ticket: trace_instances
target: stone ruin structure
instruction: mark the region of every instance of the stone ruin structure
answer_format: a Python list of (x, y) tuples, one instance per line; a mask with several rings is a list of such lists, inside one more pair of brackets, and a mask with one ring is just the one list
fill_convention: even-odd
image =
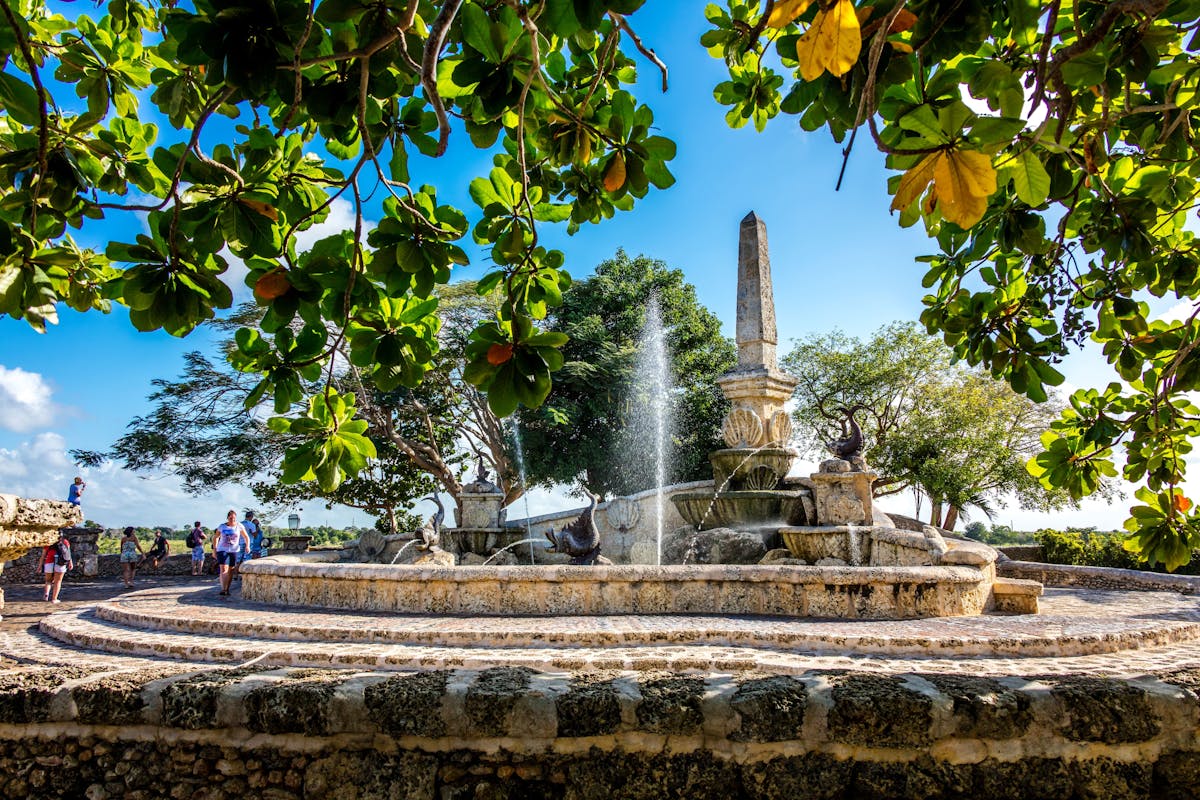
[[(9, 494), (0, 494), (0, 573), (4, 568), (5, 562), (16, 560), (31, 550), (48, 546), (58, 541), (60, 529), (78, 526), (82, 521), (82, 513), (79, 507), (65, 502), (40, 499), (27, 499)], [(2, 612), (4, 601), (3, 589), (0, 587), (0, 612)]]

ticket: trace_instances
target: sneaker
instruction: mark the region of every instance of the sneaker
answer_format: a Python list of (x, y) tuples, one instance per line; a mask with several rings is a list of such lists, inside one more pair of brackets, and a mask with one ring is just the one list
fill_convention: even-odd
[(60, 600), (56, 599), (51, 601), (52, 604), (60, 604), (61, 602)]

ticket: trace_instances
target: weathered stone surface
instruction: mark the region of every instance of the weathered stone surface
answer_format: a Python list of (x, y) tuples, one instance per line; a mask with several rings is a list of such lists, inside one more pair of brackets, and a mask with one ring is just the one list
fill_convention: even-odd
[(796, 739), (801, 737), (807, 703), (807, 693), (803, 683), (789, 676), (775, 676), (748, 680), (740, 683), (729, 705), (740, 716), (740, 728), (729, 736), (734, 741), (770, 742)]
[(441, 714), (441, 704), (451, 672), (442, 670), (394, 676), (369, 686), (364, 691), (364, 703), (371, 719), (386, 732), (393, 735), (416, 735), (436, 738), (445, 734), (445, 723)]
[(74, 686), (71, 693), (76, 704), (78, 720), (85, 723), (125, 725), (141, 723), (144, 710), (147, 704), (143, 691), (147, 683), (167, 676), (169, 670), (157, 669), (121, 673), (109, 675)]
[(341, 752), (313, 760), (303, 774), (304, 797), (313, 800), (429, 800), (435, 799), (436, 761), (431, 757), (415, 753), (405, 753), (398, 756), (386, 756), (376, 753)]
[(1033, 721), (1030, 696), (1006, 688), (995, 679), (945, 675), (925, 676), (940, 691), (952, 699), (956, 734), (965, 738), (996, 739), (1015, 739), (1025, 735)]
[(563, 771), (565, 782), (563, 800), (659, 800), (670, 797), (707, 798), (737, 798), (743, 796), (737, 766), (727, 761), (720, 760), (708, 751), (671, 756), (638, 754), (635, 758), (619, 752), (605, 752), (594, 750), (584, 758), (572, 760)]
[(188, 729), (201, 729), (214, 726), (218, 700), (224, 690), (231, 684), (236, 683), (255, 671), (250, 668), (235, 670), (215, 670), (172, 683), (164, 687), (161, 695), (163, 724), (169, 727)]
[(847, 797), (846, 792), (852, 781), (856, 767), (853, 761), (836, 759), (826, 754), (808, 754), (789, 758), (776, 758), (769, 761), (743, 765), (741, 772), (748, 796), (758, 798), (771, 798), (781, 800), (840, 800)]
[(556, 699), (556, 709), (558, 717), (558, 735), (566, 737), (587, 737), (613, 733), (620, 727), (621, 711), (617, 692), (612, 678), (599, 675), (579, 675), (572, 679), (569, 690)]
[(518, 699), (524, 695), (535, 670), (522, 667), (499, 667), (482, 671), (476, 680), (468, 689), (466, 695), (465, 710), (473, 732), (481, 735), (498, 736), (507, 733), (509, 716)]
[(1050, 693), (1063, 704), (1064, 716), (1060, 727), (1064, 735), (1070, 740), (1111, 744), (1146, 741), (1159, 733), (1160, 725), (1143, 689), (1120, 681), (1108, 679), (1080, 677), (1058, 680)]
[(697, 532), (692, 527), (684, 526), (673, 531), (663, 539), (663, 564), (758, 564), (767, 551), (760, 534), (720, 528)]
[(905, 686), (901, 679), (887, 676), (852, 674), (833, 677), (832, 695), (834, 704), (828, 715), (829, 736), (831, 740), (845, 743), (883, 747), (924, 747), (931, 742), (932, 702), (929, 697)]
[(244, 701), (247, 712), (248, 727), (253, 730), (274, 734), (283, 733), (301, 733), (309, 735), (320, 735), (328, 732), (328, 706), (340, 680), (344, 680), (346, 674), (315, 670), (308, 674), (298, 674), (296, 678), (258, 687), (250, 691)]
[(65, 682), (87, 675), (89, 669), (78, 667), (46, 667), (21, 669), (0, 673), (0, 723), (20, 724), (43, 721), (49, 718), (49, 703)]
[(701, 703), (705, 689), (704, 680), (698, 677), (662, 673), (646, 675), (639, 682), (638, 688), (642, 698), (635, 713), (640, 726), (652, 733), (690, 735), (698, 731), (703, 722)]

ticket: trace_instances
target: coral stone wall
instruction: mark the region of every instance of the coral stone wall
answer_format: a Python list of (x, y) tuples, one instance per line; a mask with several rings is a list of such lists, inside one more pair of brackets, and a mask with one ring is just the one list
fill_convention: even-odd
[(542, 673), (519, 667), (392, 674), (323, 670), (205, 669), (169, 664), (160, 669), (87, 672), (84, 667), (23, 668), (0, 675), (0, 798), (262, 798), (455, 800), (459, 798), (560, 798), (564, 800), (663, 800), (669, 798), (917, 798), (1015, 800), (1079, 798), (1180, 800), (1200, 795), (1197, 671), (1129, 681), (1082, 677), (992, 678), (924, 674), (884, 675), (827, 671), (784, 676), (648, 673)]

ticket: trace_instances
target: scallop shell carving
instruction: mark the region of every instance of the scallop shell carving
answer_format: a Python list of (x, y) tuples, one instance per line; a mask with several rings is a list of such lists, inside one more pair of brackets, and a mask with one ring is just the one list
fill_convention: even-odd
[(755, 447), (763, 437), (763, 425), (761, 420), (753, 410), (743, 406), (739, 406), (731, 410), (723, 422), (722, 431), (725, 441), (729, 447), (734, 448)]
[(367, 563), (378, 561), (382, 555), (387, 543), (383, 534), (375, 530), (368, 530), (361, 535), (358, 543), (357, 552), (358, 559)]
[(750, 470), (746, 475), (743, 482), (746, 489), (759, 491), (766, 490), (773, 490), (778, 486), (780, 478), (777, 472), (768, 466), (760, 465)]
[(782, 410), (777, 410), (771, 417), (768, 426), (768, 435), (771, 443), (777, 446), (786, 446), (790, 443), (793, 433), (793, 427), (791, 417), (788, 413)]
[(615, 528), (622, 531), (629, 531), (636, 527), (640, 520), (641, 512), (639, 504), (630, 498), (626, 497), (618, 497), (608, 503), (606, 510), (606, 516), (610, 525)]

